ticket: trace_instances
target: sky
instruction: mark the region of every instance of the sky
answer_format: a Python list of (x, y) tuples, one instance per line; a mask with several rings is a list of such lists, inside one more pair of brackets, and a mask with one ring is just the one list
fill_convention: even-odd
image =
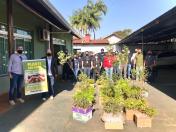
[[(164, 13), (176, 6), (176, 0), (104, 0), (104, 1), (108, 8), (108, 10), (107, 15), (102, 17), (102, 20), (100, 24), (101, 25), (100, 29), (96, 31), (96, 38), (102, 38), (107, 36), (116, 31), (126, 29), (128, 28), (133, 30), (134, 31), (140, 28)], [(72, 16), (73, 12), (79, 8), (82, 8), (87, 2), (87, 0), (50, 0), (51, 2), (67, 21), (69, 21), (69, 17)]]

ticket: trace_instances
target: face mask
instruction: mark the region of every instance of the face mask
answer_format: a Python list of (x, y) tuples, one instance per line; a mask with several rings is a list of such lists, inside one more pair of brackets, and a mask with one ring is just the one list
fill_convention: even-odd
[(88, 54), (85, 55), (88, 56)]
[(51, 56), (51, 53), (47, 53), (47, 56)]
[(20, 54), (22, 54), (23, 51), (22, 50), (18, 50), (16, 51)]

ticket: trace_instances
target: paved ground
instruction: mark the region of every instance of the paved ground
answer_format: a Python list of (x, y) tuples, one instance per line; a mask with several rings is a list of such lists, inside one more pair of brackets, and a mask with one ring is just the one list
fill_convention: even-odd
[[(93, 117), (90, 121), (85, 124), (75, 121), (72, 118), (71, 108), (72, 104), (72, 96), (74, 89), (72, 83), (67, 82), (67, 83), (58, 84), (57, 88), (61, 90), (59, 90), (57, 95), (54, 100), (48, 100), (44, 102), (41, 99), (40, 95), (31, 96), (26, 98), (26, 104), (18, 104), (17, 106), (6, 109), (6, 111), (0, 114), (0, 132), (10, 132), (8, 131), (17, 132), (64, 132), (111, 132), (104, 129), (104, 125), (100, 119), (101, 113), (95, 105), (95, 111)], [(155, 84), (155, 88), (150, 86), (149, 87), (149, 99), (150, 103), (158, 109), (159, 113), (153, 120), (153, 124), (152, 128), (137, 128), (133, 122), (127, 122), (124, 127), (124, 130), (117, 130), (124, 132), (176, 132), (176, 99), (175, 101), (176, 93), (176, 85), (172, 84), (165, 84), (159, 83), (161, 84)], [(175, 92), (175, 97), (173, 93), (173, 92)], [(172, 92), (167, 92), (170, 91)]]

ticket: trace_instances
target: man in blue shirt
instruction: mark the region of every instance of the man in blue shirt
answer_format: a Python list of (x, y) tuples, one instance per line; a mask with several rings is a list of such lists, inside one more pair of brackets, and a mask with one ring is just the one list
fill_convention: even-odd
[(22, 98), (21, 89), (23, 85), (24, 75), (23, 70), (22, 61), (27, 59), (27, 58), (23, 53), (23, 47), (21, 46), (20, 45), (17, 49), (16, 53), (12, 54), (10, 57), (8, 68), (8, 71), (10, 79), (10, 83), (9, 96), (9, 102), (11, 105), (15, 105), (15, 98), (14, 94), (15, 92), (15, 88), (17, 91), (17, 100), (22, 103), (24, 103), (24, 100)]

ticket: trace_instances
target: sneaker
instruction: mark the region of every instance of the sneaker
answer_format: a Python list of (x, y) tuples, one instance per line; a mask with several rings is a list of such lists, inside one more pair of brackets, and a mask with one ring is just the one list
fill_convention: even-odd
[(10, 105), (14, 106), (16, 104), (14, 100), (11, 100), (9, 101)]
[(25, 102), (22, 98), (18, 98), (20, 99), (16, 99), (21, 103), (24, 103)]
[(43, 101), (46, 101), (46, 98), (42, 98)]
[(55, 98), (52, 96), (50, 96), (50, 99), (53, 100)]

